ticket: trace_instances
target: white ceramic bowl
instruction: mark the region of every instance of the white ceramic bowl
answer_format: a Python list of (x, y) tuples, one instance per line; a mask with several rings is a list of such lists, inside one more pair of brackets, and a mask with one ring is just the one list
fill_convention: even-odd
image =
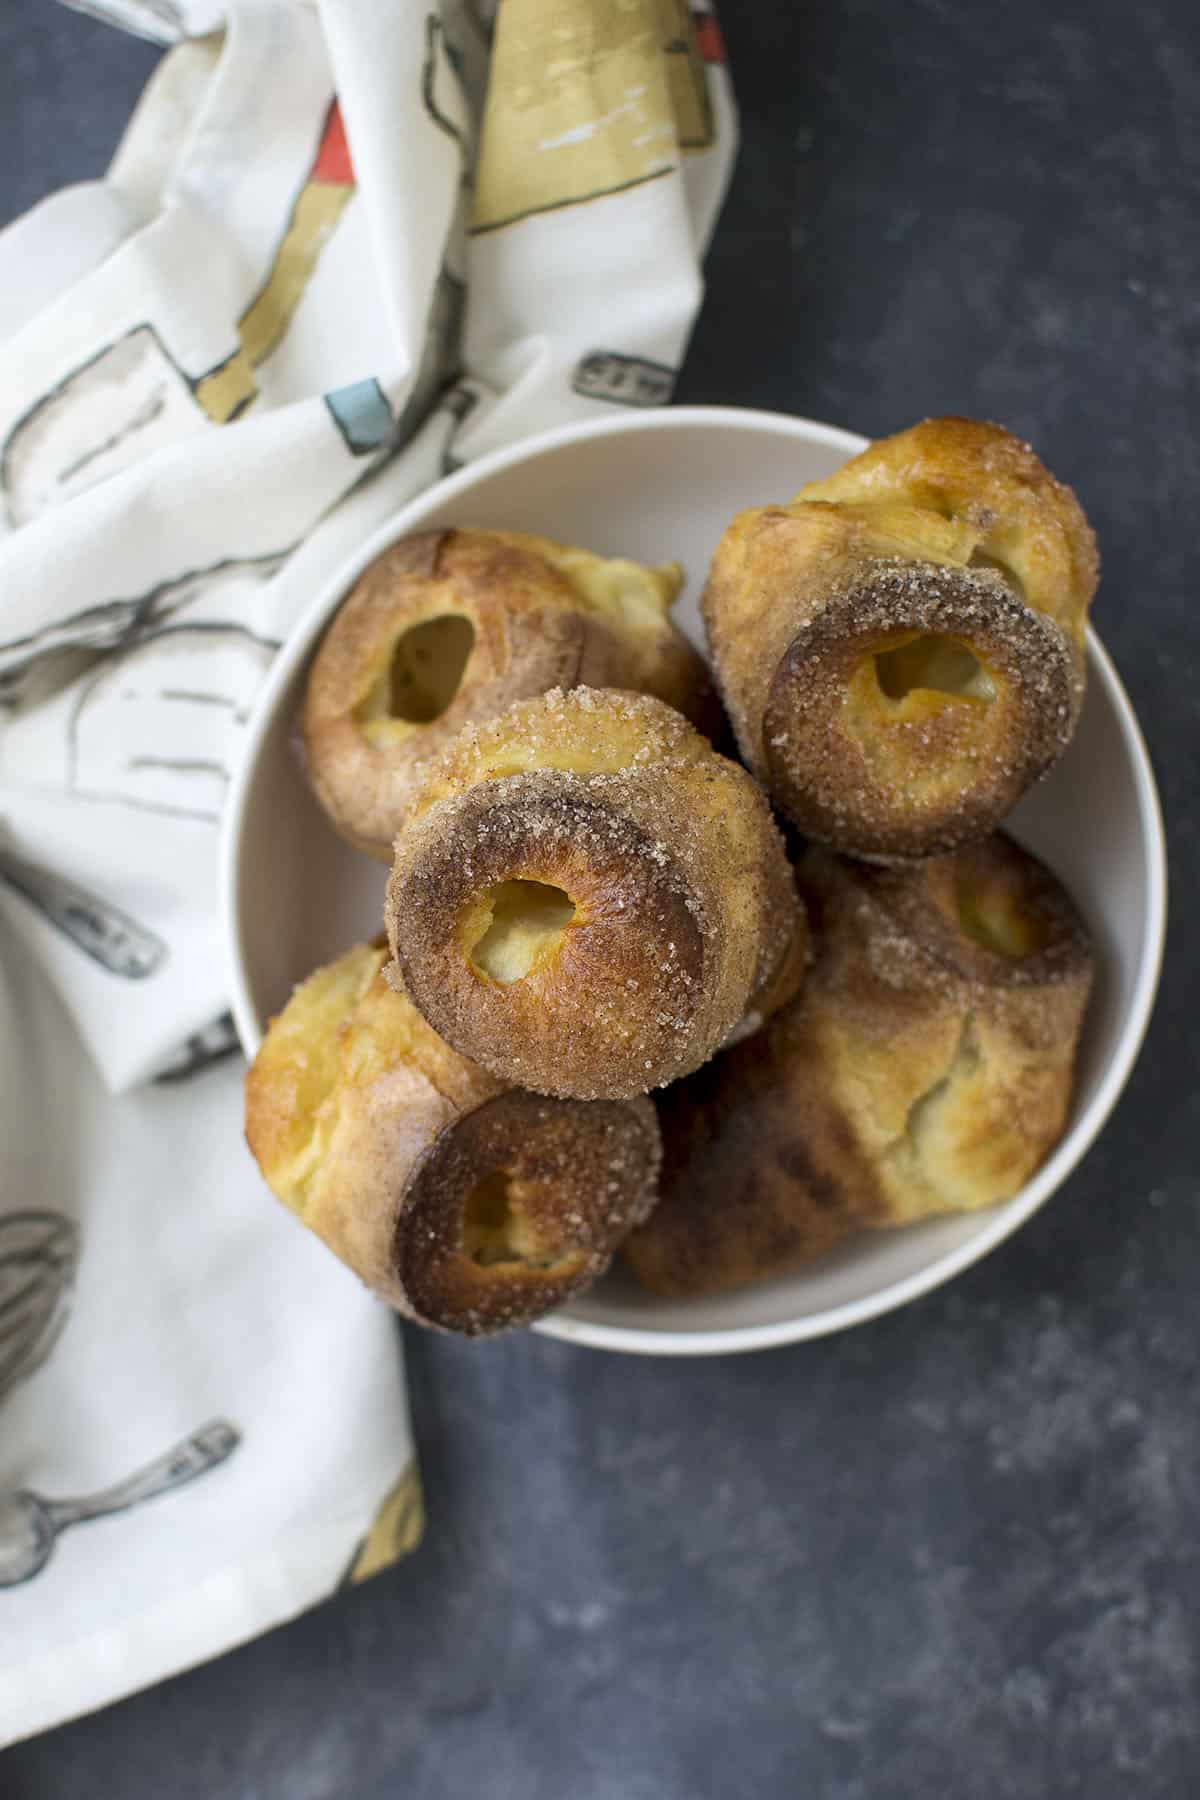
[[(865, 443), (852, 434), (806, 420), (738, 409), (681, 407), (560, 429), (480, 461), (404, 508), (320, 594), (273, 666), (250, 730), (247, 754), (227, 808), (222, 883), (236, 1023), (247, 1055), (255, 1053), (266, 1021), (311, 969), (379, 929), (386, 871), (339, 841), (308, 794), (289, 740), (310, 655), (329, 617), (363, 568), (397, 537), (416, 530), (457, 524), (523, 530), (650, 562), (679, 559), (688, 578), (675, 615), (686, 632), (702, 645), (697, 600), (711, 552), (726, 522), (743, 506), (788, 498), (804, 483), (829, 474)], [(1089, 691), (1077, 737), (1053, 773), (1021, 802), (1009, 826), (1066, 881), (1092, 927), (1100, 973), (1087, 1020), (1069, 1129), (1054, 1154), (1017, 1197), (988, 1211), (858, 1239), (807, 1270), (709, 1300), (666, 1303), (644, 1294), (621, 1269), (534, 1329), (579, 1343), (636, 1352), (710, 1354), (770, 1346), (820, 1335), (870, 1319), (942, 1283), (1002, 1241), (1060, 1185), (1096, 1137), (1129, 1074), (1147, 1024), (1158, 977), (1165, 917), (1164, 842), (1152, 771), (1129, 701), (1096, 636), (1089, 637)]]

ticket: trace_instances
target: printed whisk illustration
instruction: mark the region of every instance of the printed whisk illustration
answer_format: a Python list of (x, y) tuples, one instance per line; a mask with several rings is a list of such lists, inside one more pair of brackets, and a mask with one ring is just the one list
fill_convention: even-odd
[[(53, 1348), (65, 1324), (78, 1261), (79, 1233), (74, 1221), (56, 1212), (30, 1210), (0, 1216), (0, 1401), (41, 1366)], [(50, 1499), (28, 1488), (0, 1493), (0, 1588), (18, 1585), (34, 1578), (49, 1561), (59, 1535), (69, 1527), (126, 1510), (187, 1483), (225, 1462), (240, 1443), (240, 1432), (225, 1419), (210, 1422), (140, 1471), (111, 1487), (84, 1497)]]
[(55, 1212), (31, 1209), (0, 1217), (0, 1401), (40, 1366), (52, 1350), (65, 1324), (78, 1261), (78, 1231), (72, 1219)]

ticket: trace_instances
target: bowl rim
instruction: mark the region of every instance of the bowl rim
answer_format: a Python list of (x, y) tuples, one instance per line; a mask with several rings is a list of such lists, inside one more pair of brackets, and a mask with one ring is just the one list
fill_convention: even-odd
[[(998, 1207), (984, 1230), (912, 1274), (888, 1283), (872, 1294), (802, 1317), (761, 1324), (700, 1329), (654, 1329), (577, 1319), (561, 1311), (534, 1322), (531, 1330), (574, 1344), (638, 1354), (702, 1356), (772, 1348), (829, 1335), (891, 1312), (937, 1287), (990, 1253), (1039, 1209), (1081, 1161), (1103, 1127), (1127, 1081), (1148, 1028), (1161, 970), (1166, 924), (1167, 886), (1165, 835), (1151, 760), (1133, 708), (1107, 651), (1090, 625), (1086, 631), (1090, 679), (1099, 681), (1114, 712), (1133, 775), (1146, 891), (1146, 927), (1130, 1004), (1109, 1062), (1090, 1103), (1047, 1161), (1018, 1194)], [(720, 406), (681, 406), (561, 425), (488, 453), (422, 491), (393, 514), (321, 586), (276, 657), (258, 695), (222, 818), (218, 877), (221, 932), (235, 1024), (244, 1053), (252, 1059), (262, 1038), (262, 1025), (250, 995), (239, 906), (239, 846), (259, 751), (280, 700), (337, 604), (367, 565), (398, 537), (495, 474), (581, 441), (673, 429), (763, 430), (855, 455), (871, 441), (853, 432), (804, 417), (762, 409)]]

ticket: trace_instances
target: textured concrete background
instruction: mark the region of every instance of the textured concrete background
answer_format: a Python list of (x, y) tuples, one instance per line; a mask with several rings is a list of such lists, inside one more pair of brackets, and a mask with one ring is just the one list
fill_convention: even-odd
[[(1176, 931), (1147, 1052), (1106, 1135), (1064, 1191), (1013, 1241), (944, 1291), (868, 1328), (803, 1348), (692, 1365), (608, 1357), (525, 1336), (483, 1347), (413, 1338), (409, 1365), (432, 1524), (412, 1562), (220, 1662), (0, 1757), (4, 1800), (385, 1800), (508, 1800), (689, 1800), (743, 1795), (868, 1800), (1186, 1797), (1200, 1792), (1200, 1438), (1196, 1422), (1200, 1248), (1196, 894), (1200, 639), (1195, 582), (1200, 328), (1200, 34), (1193, 0), (1012, 0), (1004, 7), (880, 0), (730, 4), (724, 21), (740, 92), (745, 142), (680, 398), (795, 409), (876, 435), (945, 409), (996, 417), (1028, 436), (1084, 497), (1106, 553), (1098, 622), (1146, 724), (1172, 836)], [(146, 48), (38, 0), (0, 6), (0, 214), (13, 214), (61, 181), (98, 172), (153, 58)]]

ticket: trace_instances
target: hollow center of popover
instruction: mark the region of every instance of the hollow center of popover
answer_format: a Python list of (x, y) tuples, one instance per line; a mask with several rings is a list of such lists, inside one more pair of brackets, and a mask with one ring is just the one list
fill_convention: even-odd
[(483, 898), (491, 917), (469, 952), (476, 969), (501, 985), (512, 985), (549, 960), (559, 950), (566, 930), (576, 916), (576, 906), (561, 888), (532, 880), (510, 880), (491, 888)]
[(955, 637), (934, 633), (923, 633), (875, 654), (873, 659), (875, 675), (880, 691), (888, 699), (899, 704), (916, 691), (930, 692), (958, 700), (967, 699), (989, 703), (995, 696), (994, 686), (985, 668), (965, 643)]
[(467, 1194), (463, 1206), (460, 1252), (481, 1268), (516, 1263), (535, 1269), (551, 1269), (561, 1259), (537, 1241), (537, 1235), (524, 1215), (514, 1195), (514, 1177), (505, 1169), (497, 1168), (484, 1175)]
[(471, 620), (462, 615), (446, 614), (424, 620), (402, 633), (393, 649), (390, 666), (388, 710), (391, 716), (407, 723), (428, 724), (441, 717), (456, 696), (475, 642), (475, 630)]
[(497, 1168), (485, 1175), (469, 1192), (463, 1206), (461, 1247), (463, 1254), (482, 1266), (519, 1259), (519, 1253), (512, 1238), (518, 1221), (512, 1207), (510, 1178), (506, 1171)]
[(1024, 903), (1020, 894), (1009, 886), (979, 884), (967, 878), (959, 878), (956, 889), (956, 902), (959, 925), (969, 938), (986, 951), (1013, 961), (1023, 960), (1044, 948), (1050, 936), (1050, 925), (1043, 915)]

